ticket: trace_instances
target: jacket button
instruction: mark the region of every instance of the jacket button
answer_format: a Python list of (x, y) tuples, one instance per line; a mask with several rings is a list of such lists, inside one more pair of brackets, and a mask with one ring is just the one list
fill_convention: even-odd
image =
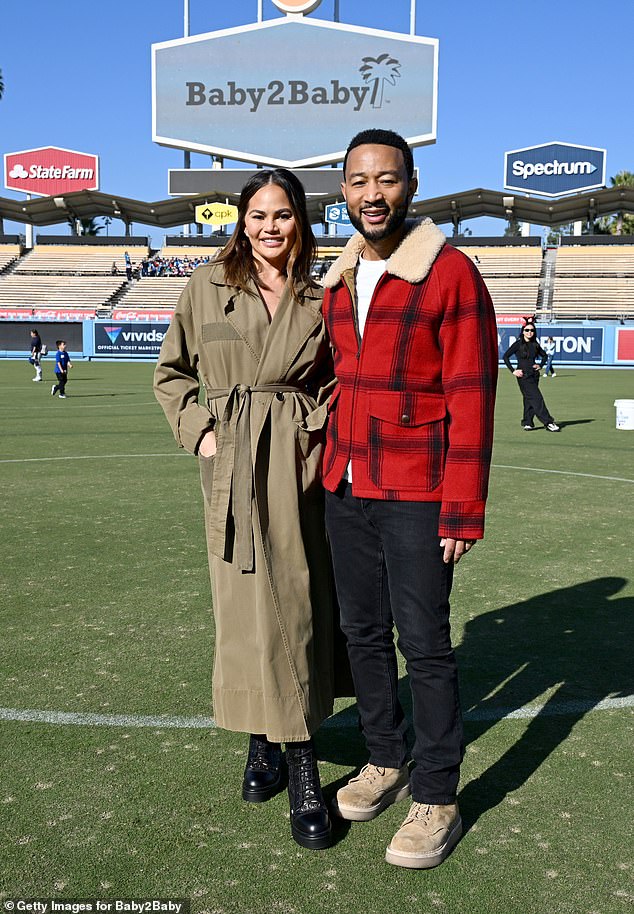
[(284, 396), (283, 392), (279, 391), (278, 391), (275, 396), (278, 401), (282, 401), (284, 400)]
[(402, 423), (405, 424), (409, 424), (410, 422), (410, 416), (407, 414), (403, 414), (401, 418)]

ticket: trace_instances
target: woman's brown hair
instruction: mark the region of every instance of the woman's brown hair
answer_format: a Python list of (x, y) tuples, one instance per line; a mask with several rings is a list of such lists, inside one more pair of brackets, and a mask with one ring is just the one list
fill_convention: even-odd
[(263, 187), (272, 183), (277, 185), (286, 193), (295, 221), (297, 231), (295, 240), (288, 257), (286, 268), (288, 278), (293, 296), (299, 299), (301, 287), (312, 283), (310, 275), (311, 268), (316, 256), (316, 242), (311, 228), (307, 210), (305, 192), (301, 183), (293, 173), (283, 168), (259, 171), (249, 179), (242, 189), (238, 205), (238, 220), (232, 236), (214, 262), (223, 263), (227, 283), (248, 292), (253, 283), (257, 283), (258, 276), (257, 265), (252, 253), (251, 245), (245, 233), (245, 219), (251, 198)]

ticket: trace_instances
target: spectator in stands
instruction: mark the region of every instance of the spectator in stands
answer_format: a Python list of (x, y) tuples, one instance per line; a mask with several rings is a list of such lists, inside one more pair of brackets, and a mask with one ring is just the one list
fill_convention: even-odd
[[(216, 648), (213, 687), (215, 719), (221, 727), (251, 734), (242, 787), (242, 798), (253, 803), (267, 800), (279, 790), (282, 780), (282, 743), (286, 744), (292, 837), (300, 846), (316, 849), (331, 845), (331, 825), (321, 790), (312, 735), (332, 710), (334, 691), (334, 641), (335, 633), (319, 471), (327, 397), (334, 381), (333, 365), (321, 314), (322, 290), (309, 278), (315, 248), (302, 185), (289, 170), (259, 170), (242, 189), (234, 233), (214, 264), (197, 269), (181, 296), (162, 346), (155, 376), (155, 390), (180, 446), (199, 457), (216, 625)], [(205, 405), (198, 404), (201, 382), (206, 393)]]
[(111, 275), (114, 276), (118, 275), (118, 268), (116, 262), (117, 261), (113, 261), (111, 269)]
[(59, 397), (62, 399), (66, 398), (65, 389), (68, 378), (68, 370), (73, 366), (66, 348), (66, 341), (57, 339), (56, 344), (57, 347), (55, 372), (57, 379), (57, 383), (52, 385), (51, 393), (54, 397), (59, 390)]
[[(503, 357), (505, 364), (516, 378), (523, 398), (523, 408), (522, 426), (524, 430), (534, 430), (534, 416), (538, 418), (550, 432), (559, 432), (560, 428), (548, 410), (543, 397), (539, 389), (539, 372), (546, 360), (546, 353), (539, 343), (536, 338), (536, 328), (534, 324), (527, 322), (523, 328), (518, 339), (508, 348)], [(518, 366), (514, 369), (510, 359), (516, 357)], [(536, 361), (541, 358), (541, 365)]]
[(29, 361), (35, 368), (36, 373), (34, 378), (32, 380), (35, 382), (42, 382), (41, 354), (42, 350), (42, 342), (39, 333), (36, 329), (30, 329), (30, 341), (31, 347)]
[(126, 251), (124, 255), (125, 261), (125, 268), (127, 280), (129, 283), (132, 279), (132, 264), (129, 252)]
[(548, 377), (550, 372), (553, 378), (557, 376), (553, 366), (553, 360), (556, 349), (556, 345), (552, 336), (549, 336), (544, 345), (544, 349), (547, 357), (544, 373), (544, 377)]

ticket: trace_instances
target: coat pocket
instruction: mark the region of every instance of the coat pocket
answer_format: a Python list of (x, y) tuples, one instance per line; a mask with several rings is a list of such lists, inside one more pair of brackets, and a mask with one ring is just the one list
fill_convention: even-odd
[(210, 457), (198, 456), (200, 474), (201, 486), (206, 503), (210, 505), (213, 486), (215, 455)]
[(236, 341), (242, 339), (235, 328), (229, 322), (219, 322), (215, 323), (207, 323), (202, 325), (201, 330), (201, 338), (203, 343), (226, 341), (231, 340)]
[(438, 487), (443, 480), (447, 441), (446, 406), (443, 395), (408, 393), (394, 390), (371, 394), (368, 421), (368, 471), (371, 481), (380, 489), (431, 491)]

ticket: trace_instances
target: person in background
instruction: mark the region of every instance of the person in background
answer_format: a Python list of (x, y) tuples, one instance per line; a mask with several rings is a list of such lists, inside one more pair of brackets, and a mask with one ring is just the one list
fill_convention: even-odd
[(34, 367), (36, 372), (35, 376), (32, 380), (35, 382), (42, 382), (41, 354), (42, 350), (42, 342), (39, 333), (36, 329), (31, 329), (30, 334), (30, 339), (31, 347), (29, 361)]
[(56, 357), (55, 372), (57, 379), (57, 383), (52, 385), (51, 393), (54, 397), (59, 390), (59, 396), (62, 400), (66, 398), (65, 389), (68, 378), (68, 370), (73, 366), (66, 348), (66, 341), (57, 339), (56, 344), (57, 348)]
[[(280, 744), (285, 743), (292, 838), (303, 847), (316, 850), (331, 845), (331, 824), (321, 789), (312, 735), (332, 712), (335, 687), (334, 626), (330, 563), (325, 533), (320, 468), (327, 397), (334, 381), (332, 358), (321, 314), (322, 290), (310, 277), (315, 250), (303, 186), (288, 169), (260, 170), (244, 185), (238, 206), (238, 220), (232, 236), (214, 263), (196, 269), (181, 296), (161, 348), (153, 387), (179, 445), (198, 457), (204, 501), (216, 634), (213, 684), (214, 718), (220, 727), (249, 734), (249, 746), (242, 784), (242, 799), (255, 803), (269, 800), (282, 786), (283, 757)], [(201, 385), (206, 399), (199, 403)]]
[(548, 377), (550, 372), (553, 378), (557, 376), (553, 366), (553, 360), (556, 349), (556, 345), (552, 336), (549, 336), (543, 347), (546, 353), (547, 358), (544, 373), (544, 377)]
[[(539, 343), (536, 338), (536, 326), (528, 321), (521, 331), (520, 335), (504, 354), (503, 358), (507, 367), (516, 378), (523, 398), (523, 414), (521, 423), (524, 430), (534, 430), (534, 418), (537, 417), (550, 432), (559, 432), (560, 428), (556, 423), (549, 411), (539, 388), (539, 373), (546, 360), (546, 353)], [(513, 356), (517, 359), (517, 365), (515, 369), (510, 361)], [(537, 362), (541, 358), (541, 365)]]

